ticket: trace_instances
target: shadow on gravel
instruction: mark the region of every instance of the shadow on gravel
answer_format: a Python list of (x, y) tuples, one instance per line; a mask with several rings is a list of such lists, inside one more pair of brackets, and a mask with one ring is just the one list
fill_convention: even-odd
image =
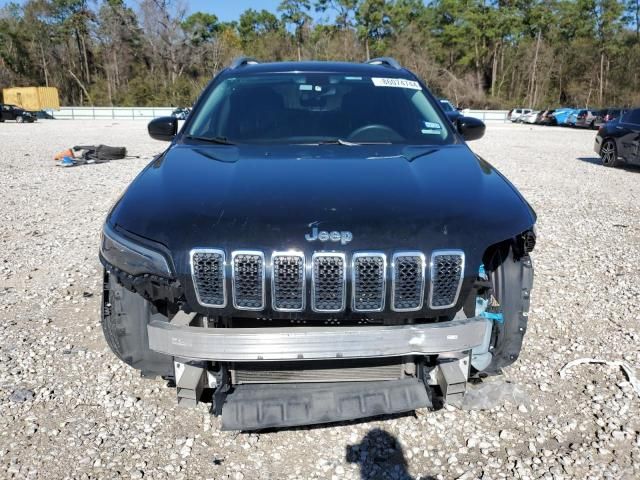
[[(366, 480), (392, 478), (400, 480), (414, 480), (408, 472), (408, 465), (402, 448), (394, 436), (382, 429), (374, 428), (368, 432), (359, 444), (346, 446), (346, 462), (359, 464), (361, 480)], [(435, 477), (429, 475), (425, 477), (416, 478), (415, 480), (436, 480)]]
[[(602, 160), (598, 157), (578, 157), (577, 160), (578, 160), (600, 166), (602, 166)], [(623, 163), (618, 167), (614, 167), (616, 168), (631, 172), (640, 173), (640, 166), (635, 165), (631, 165)]]

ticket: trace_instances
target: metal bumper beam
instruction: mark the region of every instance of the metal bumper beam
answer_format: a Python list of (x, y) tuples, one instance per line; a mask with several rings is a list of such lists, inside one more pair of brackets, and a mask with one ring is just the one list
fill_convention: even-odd
[(486, 318), (475, 317), (433, 324), (388, 326), (249, 328), (208, 328), (177, 325), (169, 322), (153, 321), (148, 325), (149, 348), (157, 352), (186, 359), (232, 362), (255, 361), (312, 360), (391, 357), (410, 355), (429, 355), (469, 350), (481, 344), (485, 334)]

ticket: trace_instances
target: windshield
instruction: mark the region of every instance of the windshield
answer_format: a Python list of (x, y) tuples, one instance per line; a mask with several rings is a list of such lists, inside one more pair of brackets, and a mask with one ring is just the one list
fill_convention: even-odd
[(290, 74), (274, 73), (226, 78), (211, 90), (197, 110), (186, 131), (187, 136), (233, 143), (273, 143), (296, 144), (332, 142), (351, 143), (389, 143), (427, 145), (452, 143), (453, 136), (418, 82), (399, 78), (384, 78), (323, 73), (306, 74), (302, 73)]

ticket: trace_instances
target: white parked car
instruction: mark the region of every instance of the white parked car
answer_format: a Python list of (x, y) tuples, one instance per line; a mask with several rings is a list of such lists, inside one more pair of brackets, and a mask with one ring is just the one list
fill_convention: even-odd
[(530, 113), (522, 115), (518, 120), (518, 121), (522, 123), (535, 124), (539, 115), (540, 115), (540, 111), (531, 111)]
[(528, 114), (532, 112), (532, 109), (528, 108), (516, 108), (511, 110), (510, 110), (507, 116), (507, 117), (510, 121), (515, 122), (520, 121), (520, 118), (524, 115)]

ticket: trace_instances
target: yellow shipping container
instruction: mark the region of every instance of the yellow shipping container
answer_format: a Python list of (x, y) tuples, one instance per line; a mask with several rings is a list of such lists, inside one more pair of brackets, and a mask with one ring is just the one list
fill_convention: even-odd
[(3, 89), (3, 103), (8, 104), (16, 105), (28, 111), (37, 111), (45, 109), (52, 109), (59, 110), (60, 106), (58, 91), (56, 87), (16, 87), (12, 88), (7, 88)]

